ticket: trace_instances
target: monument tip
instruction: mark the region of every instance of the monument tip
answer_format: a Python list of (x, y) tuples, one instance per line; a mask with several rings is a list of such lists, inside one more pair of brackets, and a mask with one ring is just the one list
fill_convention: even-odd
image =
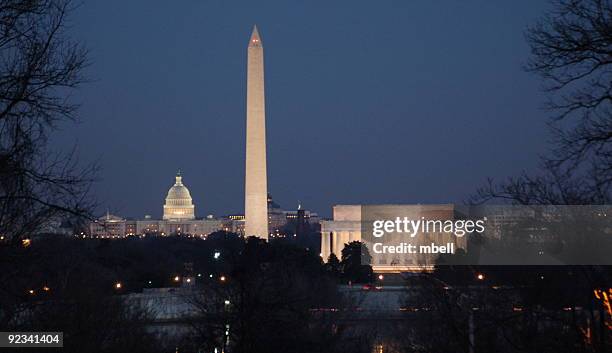
[(249, 47), (258, 47), (262, 46), (261, 38), (258, 32), (257, 26), (255, 24), (252, 32), (249, 43)]

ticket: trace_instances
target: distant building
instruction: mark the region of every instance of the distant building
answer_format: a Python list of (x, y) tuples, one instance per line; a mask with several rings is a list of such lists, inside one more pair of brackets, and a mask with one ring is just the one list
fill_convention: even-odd
[(182, 182), (182, 176), (179, 170), (175, 178), (175, 183), (168, 191), (163, 208), (163, 216), (161, 220), (152, 219), (149, 215), (140, 220), (127, 220), (120, 217), (109, 214), (90, 223), (89, 228), (89, 236), (99, 238), (116, 238), (135, 235), (158, 235), (162, 236), (183, 234), (193, 236), (204, 237), (211, 233), (221, 230), (225, 230), (223, 221), (210, 216), (203, 219), (196, 219), (195, 214), (195, 209), (192, 198), (188, 189)]
[(299, 215), (302, 213), (303, 221), (311, 225), (318, 225), (319, 221), (319, 217), (317, 213), (302, 209), (300, 204), (298, 206), (298, 210), (283, 210), (280, 205), (273, 201), (272, 196), (268, 193), (268, 212), (270, 236), (274, 237), (277, 236), (282, 235), (284, 228), (291, 222), (298, 222)]
[(268, 230), (271, 236), (278, 234), (287, 223), (286, 214), (277, 203), (273, 200), (271, 195), (269, 193), (267, 197), (268, 217)]
[[(89, 236), (100, 238), (114, 238), (137, 235), (155, 235), (164, 236), (181, 234), (201, 237), (205, 237), (209, 234), (218, 231), (232, 232), (242, 236), (245, 236), (245, 214), (234, 214), (219, 218), (209, 216), (198, 220), (195, 215), (195, 207), (189, 190), (183, 182), (182, 175), (179, 170), (175, 178), (175, 182), (168, 191), (163, 207), (163, 219), (155, 219), (146, 214), (143, 219), (126, 219), (109, 213), (89, 224)], [(288, 223), (298, 221), (298, 217), (302, 217), (300, 222), (318, 226), (319, 218), (316, 213), (301, 209), (293, 211), (283, 210), (268, 193), (268, 228), (272, 237), (285, 236), (284, 230)]]
[(308, 228), (309, 228), (305, 218), (305, 210), (301, 210), (301, 205), (299, 206), (298, 206), (296, 222), (296, 227), (295, 236), (301, 238), (306, 236), (308, 232)]
[[(303, 221), (310, 225), (318, 225), (319, 221), (319, 217), (317, 213), (306, 210), (302, 210), (300, 205), (297, 210), (283, 210), (280, 205), (275, 202), (270, 194), (268, 194), (267, 202), (268, 204), (268, 220), (269, 238), (284, 237), (290, 235), (284, 234), (287, 226), (291, 222), (295, 223), (298, 222), (298, 215), (302, 212)], [(246, 234), (244, 232), (245, 218), (244, 214), (233, 214), (223, 218), (224, 226), (224, 230), (236, 233), (243, 236)]]
[(312, 225), (320, 223), (320, 219), (317, 213), (307, 210), (299, 209), (295, 211), (285, 211), (285, 216), (288, 221), (296, 219), (300, 218), (299, 217), (299, 211), (302, 211), (303, 213), (304, 222)]
[(245, 217), (242, 213), (237, 215), (228, 215), (222, 219), (223, 224), (222, 226), (224, 231), (235, 233), (243, 237), (245, 233)]
[[(517, 227), (527, 219), (533, 219), (536, 215), (536, 209), (527, 207), (497, 206), (483, 205), (485, 206), (474, 206), (470, 208), (470, 214), (481, 216), (487, 218), (487, 228), (486, 233), (489, 238), (502, 239), (502, 234), (506, 234)], [(520, 229), (524, 231), (526, 229), (522, 228)]]
[(189, 190), (182, 182), (182, 176), (180, 170), (176, 176), (174, 185), (168, 191), (163, 208), (163, 220), (181, 221), (186, 220), (191, 220), (195, 219), (195, 210)]
[(89, 233), (90, 237), (103, 238), (118, 238), (123, 237), (127, 235), (126, 228), (126, 220), (118, 216), (112, 215), (107, 212), (106, 216), (101, 217), (94, 221), (89, 223)]
[(85, 231), (77, 223), (75, 219), (65, 218), (67, 217), (56, 216), (42, 223), (39, 228), (36, 232), (38, 234), (51, 234), (67, 236), (73, 235)]
[[(362, 241), (362, 205), (335, 205), (333, 209), (333, 220), (321, 221), (321, 256), (325, 262), (333, 253), (341, 260), (342, 250), (347, 243), (354, 241)], [(407, 214), (416, 220), (420, 219), (453, 220), (460, 218), (454, 204), (441, 204), (439, 205), (370, 205), (384, 210), (391, 217), (387, 219), (394, 219), (396, 215)], [(378, 256), (373, 260), (372, 267), (375, 272), (389, 272), (394, 273), (410, 271), (421, 271), (433, 268), (437, 255), (431, 254), (416, 257), (406, 257), (402, 260), (396, 259), (397, 255), (392, 254)], [(424, 245), (434, 239), (441, 243), (447, 241), (455, 243), (457, 248), (467, 249), (466, 239), (453, 237), (446, 233), (425, 233), (422, 240)]]

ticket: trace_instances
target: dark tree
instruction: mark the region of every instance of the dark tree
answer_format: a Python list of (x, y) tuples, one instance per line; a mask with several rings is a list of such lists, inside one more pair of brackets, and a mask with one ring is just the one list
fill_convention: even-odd
[(523, 174), (498, 184), (490, 180), (486, 186), (480, 189), (471, 201), (477, 203), (494, 198), (507, 199), (520, 204), (606, 204), (610, 202), (610, 183), (612, 179), (612, 70), (612, 9), (608, 0), (555, 0), (551, 11), (527, 31), (526, 36), (531, 49), (531, 56), (526, 66), (526, 70), (541, 76), (550, 99), (546, 106), (553, 115), (550, 123), (554, 144), (552, 155), (543, 158), (543, 172), (537, 175)]
[(197, 311), (190, 323), (195, 331), (192, 343), (202, 350), (212, 351), (216, 348), (222, 350), (240, 352), (266, 352), (273, 351), (304, 352), (325, 351), (329, 348), (327, 344), (334, 336), (330, 323), (318, 313), (319, 308), (336, 307), (336, 285), (326, 274), (318, 254), (290, 244), (278, 242), (267, 242), (255, 237), (249, 237), (239, 251), (239, 256), (230, 256), (223, 258), (229, 265), (223, 281), (215, 279), (203, 282), (199, 291), (195, 291), (190, 299)]
[(328, 258), (327, 263), (326, 261), (325, 267), (328, 273), (333, 276), (337, 278), (340, 278), (342, 270), (342, 266), (339, 260), (336, 255), (332, 253)]
[(74, 157), (74, 152), (67, 155), (53, 154), (48, 150), (47, 141), (49, 134), (61, 121), (74, 120), (77, 106), (69, 100), (70, 91), (83, 82), (81, 72), (86, 63), (86, 51), (67, 36), (65, 29), (68, 14), (73, 7), (70, 0), (0, 0), (0, 232), (14, 243), (38, 230), (43, 223), (63, 213), (82, 216), (87, 213), (90, 206), (86, 198), (93, 171), (91, 167), (82, 168)]
[[(552, 154), (542, 159), (542, 172), (536, 175), (523, 174), (497, 184), (491, 180), (470, 199), (471, 203), (481, 203), (493, 199), (501, 199), (524, 205), (568, 205), (609, 204), (612, 175), (612, 46), (612, 9), (608, 0), (555, 0), (551, 11), (527, 31), (526, 36), (531, 49), (531, 56), (526, 66), (526, 70), (542, 77), (549, 98), (546, 108), (553, 114), (549, 124), (553, 138)], [(497, 294), (491, 298), (498, 300), (512, 299), (523, 306), (518, 316), (522, 322), (510, 325), (511, 335), (507, 336), (511, 345), (520, 342), (520, 348), (537, 350), (538, 346), (550, 348), (559, 344), (555, 351), (609, 351), (609, 331), (606, 327), (609, 323), (602, 306), (593, 296), (593, 288), (609, 287), (610, 277), (609, 268), (594, 266), (581, 266), (576, 268), (562, 267), (542, 275), (546, 269), (538, 267), (531, 268), (521, 267), (521, 271), (507, 270), (505, 282), (531, 277), (540, 280), (536, 283), (513, 283), (518, 287), (525, 288), (517, 294)], [(553, 324), (571, 328), (569, 335), (558, 335), (538, 330), (538, 317), (542, 312), (559, 311), (559, 302), (568, 307), (586, 308), (581, 314), (572, 314), (568, 323), (561, 314)], [(498, 330), (504, 326), (498, 312), (494, 321), (486, 325)], [(556, 285), (557, 297), (541, 294)], [(580, 330), (589, 330), (589, 338), (585, 339)], [(591, 316), (587, 323), (582, 321), (585, 315)], [(587, 249), (578, 247), (582, 252)]]
[[(591, 163), (599, 176), (595, 181), (603, 186), (610, 183), (612, 176), (612, 152), (610, 145), (612, 130), (612, 9), (608, 0), (555, 0), (554, 10), (527, 31), (527, 38), (532, 54), (526, 69), (539, 75), (543, 78), (550, 96), (547, 107), (554, 112), (553, 127), (556, 139), (556, 150), (550, 161), (557, 165), (565, 163), (571, 168), (586, 162)], [(557, 122), (572, 119), (568, 128)]]
[(359, 241), (354, 241), (345, 245), (344, 249), (342, 251), (342, 261), (341, 261), (343, 273), (343, 277), (346, 281), (350, 281), (354, 283), (370, 283), (373, 279), (373, 273), (371, 265), (364, 265), (364, 263), (371, 263), (371, 257), (366, 247)]

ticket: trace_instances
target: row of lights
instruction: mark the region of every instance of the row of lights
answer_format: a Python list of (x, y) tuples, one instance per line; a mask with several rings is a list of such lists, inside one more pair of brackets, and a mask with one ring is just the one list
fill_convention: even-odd
[[(120, 282), (116, 282), (113, 287), (117, 290), (123, 289), (123, 284)], [(23, 239), (22, 243), (25, 248), (31, 244), (31, 239)], [(220, 257), (222, 252), (217, 251), (213, 253), (213, 258), (217, 261)], [(221, 275), (219, 278), (220, 282), (225, 282), (227, 279), (225, 275)], [(31, 289), (27, 291), (30, 295), (34, 295), (36, 293), (34, 289)], [(181, 277), (177, 275), (173, 279), (174, 282), (179, 282)], [(51, 289), (45, 285), (42, 289), (43, 291), (47, 292)], [(187, 277), (186, 282), (191, 284), (192, 279)], [(202, 273), (198, 273), (196, 277), (202, 277)], [(213, 274), (209, 274), (209, 278), (214, 278)], [(149, 279), (148, 283), (150, 286), (153, 282)], [(2, 235), (2, 239), (4, 238)]]
[[(485, 275), (483, 273), (477, 273), (476, 275), (476, 279), (480, 281), (486, 280), (484, 279), (486, 278)], [(539, 276), (540, 280), (544, 280), (545, 278), (545, 276), (543, 275), (541, 275)]]
[[(98, 239), (121, 239), (131, 237), (143, 238), (146, 237), (146, 232), (145, 234), (127, 233), (124, 235), (96, 235), (88, 236), (82, 233), (73, 235), (78, 238), (83, 238), (83, 239), (87, 238)], [(203, 234), (197, 235), (189, 234), (185, 237), (190, 238), (198, 238), (206, 240), (208, 235), (209, 234)], [(168, 235), (161, 231), (160, 236), (165, 237)], [(177, 234), (181, 235), (182, 233), (178, 232)]]
[[(123, 288), (123, 286), (122, 282), (117, 282), (113, 285), (115, 289), (119, 290)], [(228, 278), (224, 275), (220, 275), (222, 276), (219, 276), (219, 281), (222, 282), (226, 282)], [(177, 275), (178, 276), (173, 277), (172, 280), (177, 283), (181, 281), (181, 277)], [(189, 278), (185, 278), (187, 279), (185, 280), (187, 283), (191, 283), (193, 279)], [(209, 278), (214, 278), (213, 274), (209, 274)], [(150, 279), (147, 283), (151, 286), (152, 282)], [(201, 277), (203, 277), (202, 276), (201, 272), (196, 276)], [(46, 288), (48, 287), (43, 287)]]

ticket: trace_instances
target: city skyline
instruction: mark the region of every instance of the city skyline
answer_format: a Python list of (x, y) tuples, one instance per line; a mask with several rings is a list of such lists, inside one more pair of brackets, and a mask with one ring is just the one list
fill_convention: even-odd
[(233, 1), (133, 1), (10, 0), (0, 8), (0, 268), (0, 349), (56, 347), (68, 353), (189, 353), (500, 352), (612, 352), (612, 0), (568, 0), (496, 2), (342, 0), (327, 2), (285, 0)]
[[(354, 13), (343, 13), (340, 5), (330, 6), (328, 13), (318, 13), (319, 25), (307, 26), (308, 18), (287, 5), (267, 1), (259, 6), (247, 5), (226, 10), (213, 8), (220, 18), (208, 18), (206, 10), (217, 5), (189, 4), (189, 14), (159, 5), (148, 8), (150, 19), (137, 28), (128, 23), (137, 6), (130, 5), (117, 15), (109, 5), (83, 4), (72, 28), (96, 56), (88, 70), (91, 79), (76, 96), (83, 105), (79, 113), (82, 124), (61, 126), (61, 136), (54, 140), (56, 148), (78, 147), (81, 161), (98, 160), (102, 169), (92, 194), (99, 200), (99, 213), (107, 210), (132, 217), (162, 214), (157, 208), (169, 176), (180, 168), (190, 176), (196, 207), (203, 214), (234, 214), (243, 211), (245, 71), (243, 45), (254, 22), (258, 24), (272, 51), (267, 65), (268, 93), (269, 191), (279, 203), (291, 208), (299, 200), (308, 208), (328, 217), (334, 204), (363, 202), (374, 203), (430, 203), (461, 202), (490, 176), (500, 178), (537, 167), (537, 155), (545, 153), (545, 112), (541, 110), (542, 97), (538, 80), (521, 70), (528, 55), (522, 32), (542, 11), (541, 5), (485, 5), (472, 15), (474, 4), (401, 4), (378, 6), (366, 21), (359, 18), (369, 10), (362, 2), (353, 3)], [(419, 32), (419, 14), (437, 17), (440, 26)], [(113, 17), (113, 28), (104, 28), (99, 11)], [(334, 15), (342, 16), (344, 25), (331, 31)], [(158, 21), (167, 9), (169, 13), (165, 26)], [(302, 10), (314, 16), (314, 9), (304, 4)], [(459, 51), (461, 44), (461, 39), (473, 49)], [(167, 52), (159, 50), (165, 45), (173, 47)], [(486, 22), (489, 32), (479, 31)], [(393, 174), (380, 170), (393, 167)]]

